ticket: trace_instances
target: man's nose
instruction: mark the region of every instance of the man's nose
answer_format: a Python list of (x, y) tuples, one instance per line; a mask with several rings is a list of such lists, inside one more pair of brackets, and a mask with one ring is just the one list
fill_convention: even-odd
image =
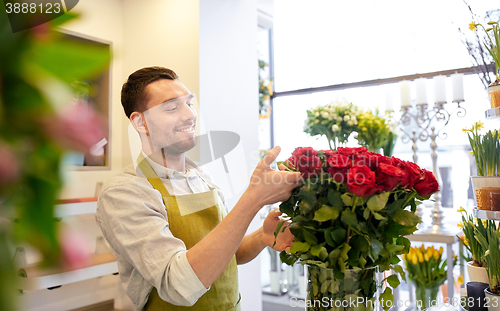
[(194, 120), (197, 118), (197, 114), (194, 108), (194, 106), (190, 106), (187, 102), (182, 105), (183, 112), (182, 110), (182, 115), (184, 120)]

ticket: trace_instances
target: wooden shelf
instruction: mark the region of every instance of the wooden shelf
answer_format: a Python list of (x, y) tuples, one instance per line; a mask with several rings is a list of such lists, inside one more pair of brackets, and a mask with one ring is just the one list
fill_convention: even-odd
[(19, 282), (21, 290), (36, 290), (57, 287), (62, 285), (90, 279), (116, 273), (118, 272), (117, 262), (111, 253), (106, 253), (92, 256), (89, 261), (88, 265), (79, 269), (67, 271), (60, 269), (41, 269), (35, 266), (23, 268), (19, 272)]

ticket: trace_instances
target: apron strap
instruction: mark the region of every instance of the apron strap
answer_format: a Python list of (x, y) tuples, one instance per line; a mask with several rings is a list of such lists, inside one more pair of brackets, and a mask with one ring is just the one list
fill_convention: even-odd
[(171, 196), (165, 186), (161, 180), (141, 153), (140, 152), (137, 162), (139, 167), (144, 174), (148, 180), (153, 186), (156, 189), (164, 196), (168, 198), (169, 197), (173, 197), (171, 198), (175, 199), (175, 196)]

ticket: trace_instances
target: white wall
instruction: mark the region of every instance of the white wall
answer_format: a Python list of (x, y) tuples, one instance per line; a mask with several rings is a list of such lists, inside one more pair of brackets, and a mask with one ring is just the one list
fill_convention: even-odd
[[(200, 44), (199, 48), (200, 60), (200, 117), (203, 121), (207, 131), (229, 131), (237, 133), (241, 138), (244, 155), (239, 165), (247, 165), (247, 173), (249, 177), (258, 160), (258, 77), (257, 54), (257, 4), (255, 0), (219, 1), (200, 0)], [(245, 265), (239, 267), (239, 282), (242, 299), (242, 306), (244, 311), (262, 311), (262, 294), (260, 280), (260, 263), (259, 258)], [(227, 200), (229, 209), (234, 206), (242, 191), (237, 192)], [(254, 231), (261, 223), (261, 219), (255, 219), (248, 231)], [(215, 178), (225, 178), (224, 173), (211, 172)], [(231, 167), (227, 167), (234, 183), (234, 176), (231, 172)], [(243, 182), (249, 182), (247, 177)]]

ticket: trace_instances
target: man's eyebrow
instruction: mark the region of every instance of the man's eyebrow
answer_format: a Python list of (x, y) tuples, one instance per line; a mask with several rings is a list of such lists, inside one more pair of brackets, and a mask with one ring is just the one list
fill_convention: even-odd
[(186, 95), (178, 97), (162, 102), (162, 104), (166, 104), (177, 101), (178, 100), (184, 97), (185, 97), (189, 100), (193, 99), (194, 98), (194, 94), (188, 94), (190, 95)]

